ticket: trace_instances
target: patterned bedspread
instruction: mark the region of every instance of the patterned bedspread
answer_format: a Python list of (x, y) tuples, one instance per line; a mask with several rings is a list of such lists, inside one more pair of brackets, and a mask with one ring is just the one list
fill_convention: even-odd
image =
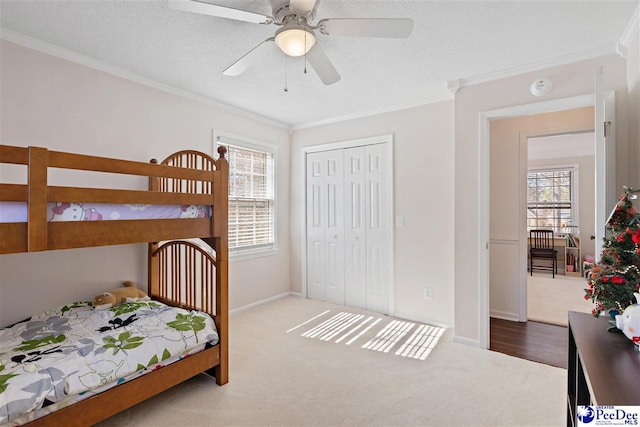
[[(161, 205), (139, 204), (99, 204), (63, 203), (47, 203), (47, 221), (85, 221), (108, 220), (155, 219), (188, 218), (202, 218), (211, 216), (211, 207), (196, 205)], [(27, 202), (0, 202), (0, 223), (21, 222), (27, 222)]]
[(171, 307), (155, 301), (145, 301), (124, 304), (105, 310), (94, 310), (89, 302), (79, 302), (42, 313), (9, 328), (0, 329), (0, 424), (16, 419), (21, 415), (62, 401), (73, 395), (89, 394), (109, 384), (115, 385), (125, 381), (133, 375), (138, 376), (146, 371), (154, 369), (173, 359), (203, 348), (206, 343), (218, 343), (218, 335), (212, 318), (204, 313)]

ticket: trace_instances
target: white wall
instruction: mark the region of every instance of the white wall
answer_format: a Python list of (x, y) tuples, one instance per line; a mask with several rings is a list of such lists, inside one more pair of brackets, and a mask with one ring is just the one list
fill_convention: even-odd
[[(480, 223), (477, 214), (471, 216), (468, 212), (477, 212), (481, 203), (479, 191), (480, 174), (479, 125), (480, 113), (509, 107), (593, 93), (594, 83), (593, 71), (598, 66), (604, 66), (605, 90), (616, 89), (616, 134), (617, 138), (616, 167), (616, 189), (626, 182), (629, 171), (628, 156), (628, 96), (626, 84), (626, 61), (615, 54), (603, 57), (542, 70), (461, 88), (456, 95), (455, 132), (456, 137), (455, 160), (455, 191), (457, 195), (465, 193), (465, 197), (457, 197), (455, 201), (455, 260), (465, 260), (455, 264), (455, 313), (456, 339), (462, 342), (479, 345), (487, 337), (481, 337), (482, 325), (488, 320), (480, 317), (483, 308), (482, 293), (479, 277), (485, 271), (480, 263), (479, 251), (486, 243), (480, 232), (489, 225)], [(534, 97), (529, 91), (531, 83), (541, 77), (549, 78), (553, 83), (553, 90), (542, 99)]]
[[(2, 107), (0, 138), (2, 144), (21, 146), (37, 145), (51, 149), (141, 161), (164, 157), (181, 149), (193, 149), (212, 153), (212, 128), (277, 145), (280, 157), (277, 178), (278, 194), (283, 195), (278, 202), (278, 233), (279, 249), (278, 255), (230, 263), (230, 308), (236, 308), (289, 290), (289, 223), (288, 188), (289, 134), (288, 129), (169, 93), (8, 42), (2, 40), (0, 68), (2, 90), (0, 101)], [(119, 246), (7, 255), (0, 256), (0, 325), (11, 323), (45, 308), (75, 299), (91, 299), (94, 294), (119, 286), (120, 280), (131, 279), (146, 285), (146, 245), (123, 245)], [(11, 180), (12, 171), (7, 168), (1, 172), (3, 180)]]
[[(453, 178), (453, 102), (447, 101), (378, 115), (294, 131), (292, 137), (291, 160), (291, 287), (293, 291), (302, 292), (303, 280), (303, 240), (305, 212), (305, 198), (304, 159), (302, 147), (386, 134), (394, 134), (394, 215), (405, 216), (405, 227), (394, 229), (394, 297), (395, 307), (394, 316), (442, 325), (453, 325), (453, 269), (455, 262), (453, 255)], [(424, 300), (423, 289), (428, 286), (433, 288), (433, 300)]]

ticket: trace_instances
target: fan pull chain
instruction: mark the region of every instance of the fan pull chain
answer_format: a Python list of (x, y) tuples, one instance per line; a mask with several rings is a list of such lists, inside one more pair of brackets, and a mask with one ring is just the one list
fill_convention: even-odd
[(307, 37), (307, 33), (305, 30), (304, 35), (305, 52), (304, 57), (304, 74), (307, 74)]
[(285, 81), (284, 92), (288, 92), (288, 57), (285, 53)]

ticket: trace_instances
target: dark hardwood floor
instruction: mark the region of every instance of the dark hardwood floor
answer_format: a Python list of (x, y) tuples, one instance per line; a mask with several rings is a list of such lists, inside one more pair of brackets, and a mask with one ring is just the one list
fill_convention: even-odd
[(499, 319), (490, 318), (490, 350), (529, 360), (567, 369), (568, 339), (568, 328), (566, 327), (531, 321), (525, 322), (516, 322)]

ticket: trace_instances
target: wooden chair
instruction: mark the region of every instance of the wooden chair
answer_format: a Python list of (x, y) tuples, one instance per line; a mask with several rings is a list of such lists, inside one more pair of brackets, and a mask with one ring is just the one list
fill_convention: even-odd
[[(553, 230), (530, 230), (529, 247), (529, 269), (532, 276), (534, 268), (540, 270), (551, 270), (553, 278), (557, 272), (557, 250), (554, 249), (554, 234)], [(541, 259), (547, 261), (551, 261), (551, 265), (543, 264), (534, 265), (534, 259)]]

